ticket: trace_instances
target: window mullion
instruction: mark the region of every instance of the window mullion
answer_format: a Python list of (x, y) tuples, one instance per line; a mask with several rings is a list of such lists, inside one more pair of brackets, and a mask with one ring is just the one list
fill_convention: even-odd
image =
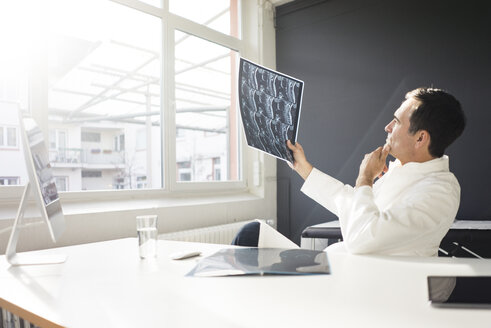
[(163, 57), (162, 73), (163, 79), (162, 87), (163, 125), (163, 129), (162, 133), (164, 138), (163, 143), (164, 147), (162, 160), (165, 179), (165, 189), (173, 191), (176, 183), (176, 156), (175, 135), (176, 131), (175, 126), (175, 102), (174, 87), (175, 83), (174, 78), (174, 42), (174, 28), (170, 22), (164, 19), (162, 23), (163, 47), (162, 51)]
[(162, 17), (163, 13), (162, 14), (163, 9), (147, 4), (143, 2), (132, 0), (109, 0), (111, 1), (128, 7), (157, 17)]
[(241, 52), (242, 48), (241, 40), (235, 37), (228, 35), (224, 34), (213, 29), (203, 25), (171, 13), (168, 13), (167, 16), (170, 23), (176, 29), (195, 36), (218, 44), (236, 51)]
[(38, 14), (36, 22), (38, 23), (37, 28), (33, 29), (34, 34), (32, 47), (36, 55), (31, 57), (28, 83), (29, 95), (29, 110), (32, 116), (36, 121), (43, 133), (45, 140), (48, 140), (48, 115), (49, 111), (48, 106), (48, 47), (47, 32), (49, 28), (48, 11), (47, 7), (39, 3), (32, 4), (38, 7), (36, 11)]

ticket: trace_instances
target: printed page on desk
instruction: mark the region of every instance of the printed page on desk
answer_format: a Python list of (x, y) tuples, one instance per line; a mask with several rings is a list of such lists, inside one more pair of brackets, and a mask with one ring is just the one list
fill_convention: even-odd
[(205, 258), (198, 263), (186, 276), (210, 277), (215, 276), (256, 275), (299, 275), (322, 274), (330, 274), (330, 269), (326, 252), (313, 250), (301, 249), (261, 248), (232, 248), (221, 250), (212, 255)]

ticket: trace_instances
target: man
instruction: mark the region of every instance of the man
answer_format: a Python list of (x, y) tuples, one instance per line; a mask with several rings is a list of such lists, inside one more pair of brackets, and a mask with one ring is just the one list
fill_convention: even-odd
[[(306, 180), (301, 191), (338, 216), (345, 247), (351, 253), (372, 253), (388, 255), (415, 256), (436, 256), (441, 241), (453, 222), (460, 203), (460, 187), (456, 178), (449, 170), (449, 158), (443, 154), (445, 149), (460, 136), (464, 129), (466, 120), (459, 102), (451, 95), (442, 90), (430, 88), (418, 88), (406, 94), (406, 99), (396, 111), (393, 120), (384, 128), (388, 134), (385, 145), (366, 155), (361, 164), (355, 187), (346, 185), (314, 168), (307, 160), (301, 144), (292, 145), (288, 140), (287, 145), (294, 152), (294, 162), (293, 169)], [(397, 159), (387, 168), (385, 164), (388, 153)]]
[[(459, 102), (451, 95), (441, 89), (425, 88), (418, 88), (406, 94), (406, 99), (396, 111), (393, 120), (384, 128), (388, 134), (385, 145), (366, 155), (361, 164), (355, 187), (347, 185), (314, 168), (307, 160), (301, 144), (292, 145), (289, 140), (287, 144), (294, 156), (293, 168), (305, 181), (301, 191), (338, 216), (344, 242), (332, 245), (331, 248), (346, 248), (349, 252), (359, 254), (365, 253), (407, 256), (436, 256), (441, 241), (453, 222), (460, 203), (460, 187), (456, 178), (449, 170), (449, 158), (443, 154), (445, 149), (459, 137), (465, 128), (466, 119)], [(254, 222), (245, 226), (234, 240), (233, 244), (257, 246), (264, 225)], [(385, 163), (389, 153), (397, 159), (387, 167)]]

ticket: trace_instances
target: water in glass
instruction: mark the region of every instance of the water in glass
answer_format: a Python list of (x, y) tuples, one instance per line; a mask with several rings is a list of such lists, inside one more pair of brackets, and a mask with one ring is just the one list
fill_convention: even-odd
[(141, 228), (137, 230), (139, 243), (139, 253), (141, 258), (156, 257), (156, 250), (157, 242), (156, 244), (157, 236), (157, 228), (151, 227), (144, 227), (146, 228)]

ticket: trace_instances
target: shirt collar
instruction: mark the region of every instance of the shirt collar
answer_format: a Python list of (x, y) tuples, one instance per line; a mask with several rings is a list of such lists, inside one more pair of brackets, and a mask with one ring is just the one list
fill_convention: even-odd
[(389, 169), (394, 169), (399, 167), (404, 170), (413, 171), (417, 171), (420, 173), (444, 172), (449, 172), (449, 158), (446, 154), (441, 157), (437, 158), (421, 163), (417, 162), (409, 162), (402, 166), (400, 161), (396, 159), (396, 160), (389, 163)]

